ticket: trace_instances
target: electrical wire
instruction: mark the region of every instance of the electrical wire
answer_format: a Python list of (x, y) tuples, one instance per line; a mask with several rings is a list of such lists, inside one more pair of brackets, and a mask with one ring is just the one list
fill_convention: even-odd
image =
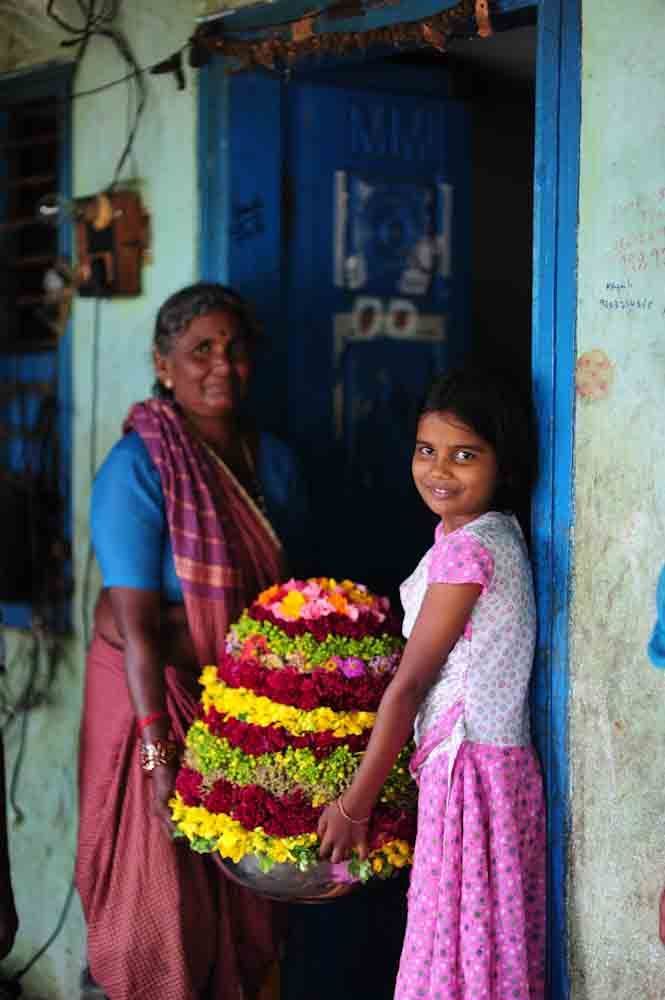
[[(138, 67), (130, 72), (96, 87), (76, 92), (63, 97), (56, 98), (56, 103), (63, 105), (78, 99), (99, 94), (131, 80), (140, 75), (149, 74), (165, 60), (161, 59), (156, 62), (144, 67)], [(188, 40), (178, 49), (171, 53), (172, 57), (180, 54), (190, 47), (191, 42)]]
[(121, 10), (122, 0), (77, 0), (77, 5), (83, 19), (83, 24), (74, 24), (54, 11), (55, 0), (48, 0), (46, 13), (58, 26), (70, 36), (62, 44), (66, 46), (77, 46), (76, 65), (80, 67), (91, 41), (94, 37), (104, 38), (112, 43), (129, 69), (128, 73), (120, 80), (113, 83), (125, 82), (136, 88), (136, 103), (132, 122), (115, 167), (109, 187), (110, 191), (117, 185), (124, 166), (132, 150), (144, 111), (147, 103), (148, 91), (143, 71), (138, 64), (128, 40), (121, 30), (113, 25)]
[(125, 163), (131, 152), (144, 110), (147, 102), (148, 92), (144, 75), (135, 58), (129, 42), (118, 29), (100, 29), (96, 32), (100, 37), (104, 37), (112, 41), (131, 71), (127, 83), (135, 86), (137, 99), (132, 123), (124, 146), (116, 165), (110, 188), (112, 189), (117, 183)]
[(24, 814), (18, 803), (17, 798), (18, 783), (23, 763), (27, 741), (27, 730), (30, 704), (33, 690), (39, 666), (39, 646), (36, 636), (33, 636), (33, 644), (30, 654), (30, 670), (27, 683), (22, 697), (18, 701), (17, 708), (22, 711), (20, 725), (19, 743), (10, 781), (8, 798), (14, 815), (14, 821), (18, 826), (24, 821)]
[[(99, 382), (99, 365), (101, 334), (101, 298), (95, 297), (91, 372), (91, 392), (90, 405), (91, 409), (89, 439), (89, 479), (91, 486), (97, 469), (97, 437)], [(90, 602), (93, 564), (94, 560), (92, 542), (88, 539), (84, 569), (82, 589), (81, 606), (82, 629), (85, 647), (87, 647), (91, 638), (90, 617)]]
[[(97, 439), (99, 380), (99, 364), (101, 333), (101, 297), (95, 298), (92, 352), (91, 379), (91, 408), (89, 466), (90, 482), (94, 477), (97, 464)], [(50, 947), (63, 929), (73, 897), (75, 885), (72, 879), (54, 930), (45, 942), (31, 958), (28, 963), (7, 981), (11, 984), (17, 984)], [(92, 543), (88, 541), (85, 563), (81, 610), (83, 635), (86, 648), (90, 640), (90, 629), (89, 608), (93, 561)], [(27, 728), (27, 711), (22, 718), (21, 743), (19, 748), (24, 748)], [(20, 809), (15, 803), (13, 785), (9, 797), (19, 823), (22, 816)], [(18, 771), (15, 766), (13, 780)], [(34, 669), (32, 677), (37, 675)], [(35, 682), (31, 680), (30, 687)]]
[[(135, 70), (123, 76), (91, 89), (74, 93), (65, 98), (60, 99), (60, 103), (67, 103), (75, 100), (79, 98), (95, 95), (104, 92), (132, 79), (137, 75)], [(144, 73), (150, 70), (151, 67), (146, 68), (142, 68), (137, 72)]]
[[(8, 799), (14, 815), (14, 821), (17, 825), (23, 822), (24, 814), (17, 800), (18, 784), (27, 745), (27, 734), (29, 710), (42, 701), (36, 689), (36, 683), (41, 657), (45, 654), (52, 662), (54, 651), (46, 646), (42, 626), (38, 623), (33, 626), (31, 638), (32, 646), (30, 653), (30, 672), (23, 692), (9, 711), (9, 715), (2, 727), (2, 731), (16, 718), (17, 712), (22, 711), (19, 745), (12, 771), (9, 787)], [(20, 981), (48, 949), (60, 933), (66, 920), (74, 894), (74, 879), (72, 875), (64, 902), (53, 930), (42, 946), (36, 951), (25, 965), (7, 979), (0, 982), (0, 996), (21, 996)], [(49, 672), (54, 668), (51, 661)], [(7, 711), (9, 706), (3, 706)]]
[[(125, 133), (127, 142), (131, 133), (131, 122), (136, 113), (138, 102), (138, 97), (137, 88), (130, 85), (127, 88), (125, 115)], [(129, 159), (130, 161), (130, 171), (133, 176), (139, 176), (140, 170), (133, 145), (130, 149)]]
[(73, 897), (75, 888), (74, 877), (70, 881), (67, 894), (59, 916), (54, 929), (44, 943), (23, 967), (11, 976), (9, 982), (13, 983), (19, 981), (36, 963), (54, 942), (64, 926)]

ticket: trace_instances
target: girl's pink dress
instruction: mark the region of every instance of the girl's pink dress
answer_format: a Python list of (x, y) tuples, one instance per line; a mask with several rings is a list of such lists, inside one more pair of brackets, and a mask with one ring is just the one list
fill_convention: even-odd
[(491, 511), (447, 536), (438, 527), (434, 544), (400, 590), (405, 612), (404, 635), (410, 634), (429, 583), (478, 582), (483, 588), (466, 629), (447, 659), (421, 707), (416, 722), (416, 752), (411, 763), (420, 787), (417, 842), (411, 879), (407, 927), (394, 1000), (542, 1000), (544, 993), (545, 937), (545, 811), (540, 768), (529, 735), (528, 691), (535, 643), (535, 611), (531, 573), (523, 536), (515, 518)]

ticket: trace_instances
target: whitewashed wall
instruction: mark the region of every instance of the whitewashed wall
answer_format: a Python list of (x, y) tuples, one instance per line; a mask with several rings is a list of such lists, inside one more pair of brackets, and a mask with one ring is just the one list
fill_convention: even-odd
[(650, 666), (645, 649), (653, 621), (656, 578), (665, 557), (665, 138), (665, 8), (660, 0), (635, 0), (629, 5), (609, 0), (583, 0), (583, 81), (579, 269), (578, 370), (580, 381), (576, 419), (576, 527), (572, 651), (571, 744), (573, 784), (570, 907), (574, 1000), (661, 1000), (665, 995), (665, 948), (658, 940), (658, 898), (665, 881), (665, 782), (662, 777), (665, 728), (665, 677)]
[[(149, 99), (132, 156), (122, 176), (138, 183), (152, 220), (152, 263), (145, 268), (143, 296), (100, 304), (99, 394), (95, 441), (91, 441), (92, 411), (94, 302), (77, 300), (73, 321), (74, 407), (73, 444), (75, 574), (77, 586), (74, 639), (67, 642), (49, 705), (30, 713), (26, 756), (17, 796), (26, 813), (23, 825), (10, 829), (13, 870), (21, 927), (16, 946), (3, 971), (20, 968), (53, 930), (71, 879), (76, 827), (76, 757), (84, 659), (81, 631), (80, 595), (89, 540), (88, 519), (90, 448), (95, 447), (99, 462), (117, 437), (129, 404), (147, 394), (152, 380), (149, 360), (151, 329), (156, 309), (169, 293), (194, 279), (197, 271), (196, 74), (187, 72), (187, 91), (179, 92), (171, 76), (148, 77)], [(127, 134), (127, 88), (123, 85), (95, 96), (78, 99), (73, 105), (73, 194), (88, 195), (108, 185)], [(138, 64), (149, 67), (182, 46), (192, 32), (196, 6), (194, 0), (144, 0), (140, 3), (125, 3), (121, 26), (131, 41)], [(61, 33), (33, 8), (45, 9), (43, 3), (2, 4), (0, 0), (0, 73), (62, 57)], [(23, 983), (30, 999), (69, 1000), (76, 996), (84, 951), (84, 929), (77, 897), (62, 933)], [(75, 91), (87, 90), (123, 75), (127, 69), (108, 41), (93, 40), (75, 82)], [(6, 735), (10, 769), (16, 752), (18, 726), (13, 725)], [(80, 21), (79, 9), (71, 2), (57, 4), (58, 11)], [(27, 646), (27, 638), (11, 635), (10, 655)], [(18, 687), (27, 669), (26, 657), (12, 668)]]

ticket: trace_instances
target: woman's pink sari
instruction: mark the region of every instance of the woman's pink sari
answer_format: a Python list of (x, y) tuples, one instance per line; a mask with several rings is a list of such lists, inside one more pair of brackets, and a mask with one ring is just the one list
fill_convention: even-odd
[(138, 432), (160, 474), (176, 570), (182, 586), (190, 630), (201, 664), (216, 662), (229, 625), (258, 592), (280, 579), (283, 567), (281, 547), (270, 525), (243, 488), (219, 459), (200, 441), (189, 432), (174, 405), (168, 402), (153, 399), (132, 407), (124, 427)]
[[(193, 854), (184, 843), (170, 844), (151, 811), (149, 779), (139, 767), (134, 711), (129, 696), (122, 653), (97, 636), (88, 653), (80, 754), (80, 812), (76, 880), (88, 926), (88, 956), (93, 977), (111, 1000), (240, 1000), (255, 996), (278, 951), (280, 915), (276, 907), (227, 881), (209, 859)], [(189, 626), (201, 664), (215, 662), (229, 624), (256, 594), (281, 577), (281, 548), (269, 525), (231, 473), (189, 434), (173, 405), (152, 399), (132, 409), (125, 428), (138, 431), (160, 473), (176, 567), (182, 584)], [(189, 672), (166, 666), (165, 675), (168, 708), (176, 738), (181, 742), (198, 706), (199, 686)]]

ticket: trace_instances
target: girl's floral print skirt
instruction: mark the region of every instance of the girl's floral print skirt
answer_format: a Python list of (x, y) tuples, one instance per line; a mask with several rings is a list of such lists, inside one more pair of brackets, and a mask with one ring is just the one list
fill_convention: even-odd
[(508, 747), (464, 742), (454, 763), (450, 794), (448, 788), (448, 755), (441, 754), (426, 762), (420, 773), (418, 832), (409, 896), (408, 921), (394, 1000), (542, 1000), (544, 994), (545, 934), (545, 810), (540, 769), (532, 747)]

